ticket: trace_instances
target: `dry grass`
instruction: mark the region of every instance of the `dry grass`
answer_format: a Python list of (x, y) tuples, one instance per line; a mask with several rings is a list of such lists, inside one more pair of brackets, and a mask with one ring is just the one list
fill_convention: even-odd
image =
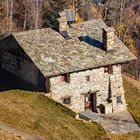
[(140, 132), (137, 132), (128, 134), (119, 135), (107, 134), (110, 139), (113, 140), (140, 140)]
[(127, 103), (128, 105), (128, 109), (130, 113), (131, 113), (137, 123), (140, 125), (140, 81), (137, 81), (126, 76), (124, 76), (124, 83), (126, 94), (125, 93)]
[(31, 92), (16, 90), (10, 90), (12, 91), (2, 92), (0, 94), (0, 100), (1, 98), (0, 107), (0, 121), (3, 122), (16, 126), (25, 130), (39, 134), (46, 137), (47, 140), (97, 140), (101, 140), (105, 139), (105, 135), (104, 131), (101, 126), (97, 125), (93, 125), (90, 123), (85, 123), (81, 121), (76, 120), (75, 117), (76, 114), (68, 109), (67, 109), (59, 104), (49, 99), (43, 95), (39, 93), (35, 93)]
[[(106, 135), (102, 127), (96, 124), (87, 123), (83, 123), (82, 121), (75, 120), (75, 113), (51, 100), (39, 93), (35, 93), (31, 92), (16, 90), (10, 90), (12, 91), (2, 92), (0, 94), (0, 122), (4, 122), (18, 127), (31, 132), (39, 134), (46, 137), (46, 139), (51, 140), (87, 140), (102, 140), (106, 139)], [(140, 124), (140, 95), (139, 82), (126, 76), (124, 76), (124, 83), (126, 94), (126, 99), (130, 113), (131, 113), (138, 124)], [(108, 137), (112, 140), (140, 140), (140, 131), (135, 133), (124, 135), (117, 135), (107, 134)]]
[(1, 129), (0, 130), (0, 140), (25, 140), (19, 136), (15, 136), (14, 134), (7, 132)]
[(125, 74), (124, 76), (123, 74), (123, 77), (125, 81), (124, 81), (126, 85), (126, 89), (127, 91), (127, 86), (129, 82), (131, 85), (139, 90), (140, 90), (140, 81), (135, 80), (134, 77), (130, 77), (130, 76)]

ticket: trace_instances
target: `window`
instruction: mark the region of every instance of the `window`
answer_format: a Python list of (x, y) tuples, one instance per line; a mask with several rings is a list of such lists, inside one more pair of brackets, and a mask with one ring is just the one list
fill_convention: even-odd
[(121, 66), (119, 65), (119, 64), (115, 66), (117, 67)]
[(62, 74), (61, 76), (61, 80), (62, 82), (66, 82), (69, 83), (70, 81), (70, 74)]
[(116, 99), (117, 97), (117, 103), (122, 103), (121, 96), (117, 96)]
[(90, 81), (90, 76), (87, 76), (85, 77), (86, 81)]
[(109, 71), (109, 67), (104, 67), (104, 73), (108, 73)]
[(63, 104), (68, 105), (72, 104), (71, 103), (71, 97), (66, 97), (64, 98), (63, 99)]
[(112, 74), (113, 72), (112, 66), (107, 66), (105, 67), (104, 68), (104, 73), (107, 73)]

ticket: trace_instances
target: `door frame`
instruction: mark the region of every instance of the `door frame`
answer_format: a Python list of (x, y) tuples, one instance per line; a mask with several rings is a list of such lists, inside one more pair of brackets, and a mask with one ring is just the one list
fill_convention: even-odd
[[(99, 92), (99, 90), (97, 91), (93, 91), (95, 92), (90, 91), (86, 94), (84, 94), (84, 103), (85, 111), (89, 109), (89, 110), (93, 112), (97, 112), (97, 105), (96, 107), (97, 103), (97, 92)], [(88, 103), (86, 98), (87, 96), (90, 100)], [(85, 106), (88, 104), (89, 104), (89, 107)], [(88, 97), (89, 95), (91, 97)]]

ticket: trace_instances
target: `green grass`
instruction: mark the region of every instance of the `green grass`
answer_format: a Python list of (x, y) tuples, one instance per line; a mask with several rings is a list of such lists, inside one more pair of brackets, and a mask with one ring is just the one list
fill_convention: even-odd
[(70, 110), (51, 100), (46, 97), (40, 93), (36, 93), (24, 91), (16, 90), (10, 90), (12, 91), (1, 92), (0, 95), (1, 102), (0, 103), (0, 122), (4, 122), (23, 129), (31, 132), (39, 134), (46, 137), (46, 139), (55, 140), (102, 140), (106, 138), (105, 133), (101, 126), (97, 125), (98, 124), (84, 123), (83, 121), (79, 121), (75, 119), (75, 113)]

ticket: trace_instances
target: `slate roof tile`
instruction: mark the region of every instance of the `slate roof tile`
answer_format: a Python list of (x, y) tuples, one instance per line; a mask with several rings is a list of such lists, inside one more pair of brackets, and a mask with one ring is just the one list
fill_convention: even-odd
[(93, 20), (85, 22), (73, 24), (72, 27), (67, 30), (72, 38), (70, 40), (66, 40), (57, 32), (49, 28), (29, 31), (17, 33), (13, 33), (14, 38), (15, 38), (27, 54), (31, 59), (44, 75), (45, 76), (52, 76), (70, 72), (79, 71), (87, 69), (91, 69), (96, 67), (100, 67), (106, 65), (108, 65), (130, 61), (136, 59), (136, 58), (123, 43), (119, 40), (117, 36), (115, 36), (115, 44), (114, 50), (108, 53), (102, 49), (100, 47), (101, 43), (98, 43), (98, 46), (91, 45), (85, 42), (81, 41), (80, 41), (78, 37), (88, 35), (90, 38), (98, 40), (100, 42), (102, 42), (102, 29), (107, 27), (107, 25), (101, 20)]

